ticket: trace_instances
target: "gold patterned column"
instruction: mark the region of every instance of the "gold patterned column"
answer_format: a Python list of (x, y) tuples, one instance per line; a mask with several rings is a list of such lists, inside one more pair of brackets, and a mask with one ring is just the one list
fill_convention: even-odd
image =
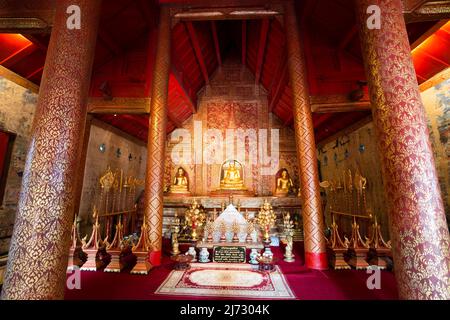
[(305, 62), (302, 43), (299, 36), (299, 32), (294, 4), (291, 1), (286, 4), (285, 11), (285, 29), (287, 41), (289, 75), (290, 83), (292, 89), (293, 101), (294, 124), (296, 141), (297, 155), (299, 164), (301, 184), (302, 206), (302, 213), (304, 225), (304, 236), (305, 256), (306, 266), (313, 269), (328, 269), (326, 250), (326, 244), (324, 234), (324, 225), (321, 202), (316, 149), (309, 96)]
[[(388, 201), (388, 210), (395, 272), (400, 298), (407, 299), (450, 299), (450, 270), (449, 235), (430, 142), (425, 113), (417, 82), (404, 20), (401, 0), (355, 0), (356, 10), (359, 21), (361, 42), (372, 107), (372, 111), (377, 134), (386, 194)], [(366, 22), (371, 14), (366, 13), (370, 5), (376, 5), (381, 11), (381, 29), (369, 29)]]
[(153, 79), (150, 112), (149, 135), (147, 149), (147, 161), (145, 191), (145, 214), (148, 222), (149, 238), (153, 248), (150, 254), (150, 261), (153, 266), (159, 265), (161, 261), (163, 214), (163, 199), (165, 152), (167, 117), (168, 87), (170, 67), (170, 47), (171, 41), (170, 28), (171, 30), (169, 8), (163, 6), (160, 10), (160, 17), (158, 33), (157, 48)]
[[(22, 187), (10, 250), (6, 274), (1, 299), (62, 299), (64, 295), (71, 229), (74, 205), (73, 201), (76, 184), (77, 168), (86, 116), (86, 107), (99, 18), (100, 0), (57, 0), (56, 5), (55, 18), (46, 59), (22, 183)], [(68, 29), (66, 22), (71, 14), (65, 13), (70, 5), (77, 5), (81, 10), (81, 29)]]

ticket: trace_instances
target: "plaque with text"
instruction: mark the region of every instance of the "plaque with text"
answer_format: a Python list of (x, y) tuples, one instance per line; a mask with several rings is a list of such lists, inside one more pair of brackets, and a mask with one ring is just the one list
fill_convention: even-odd
[(246, 261), (246, 248), (242, 246), (214, 246), (213, 251), (213, 260), (214, 262), (223, 263), (245, 263)]

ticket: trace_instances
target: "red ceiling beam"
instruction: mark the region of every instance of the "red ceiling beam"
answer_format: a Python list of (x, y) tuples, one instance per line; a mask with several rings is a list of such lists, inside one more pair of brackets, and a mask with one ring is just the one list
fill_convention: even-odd
[(444, 65), (446, 67), (450, 67), (449, 63), (442, 60), (438, 58), (424, 50), (420, 50), (419, 53), (424, 55), (433, 60), (439, 63), (440, 64)]
[(288, 81), (287, 80), (287, 59), (285, 59), (284, 64), (284, 65), (280, 74), (280, 76), (275, 92), (271, 100), (269, 108), (270, 112), (274, 112), (273, 111), (277, 104), (283, 92)]
[(35, 36), (31, 34), (24, 34), (22, 35), (34, 44), (41, 50), (45, 53), (47, 52), (47, 45)]
[(104, 30), (99, 28), (98, 33), (99, 38), (101, 41), (106, 47), (113, 55), (118, 56), (123, 52), (122, 48), (120, 48), (110, 35)]
[[(119, 116), (115, 116), (115, 118), (121, 118), (138, 124), (141, 126), (142, 126), (147, 129), (149, 128), (149, 120), (144, 118), (140, 116), (128, 115), (117, 115)], [(119, 121), (118, 119), (117, 121)]]
[(211, 23), (211, 28), (214, 42), (215, 50), (218, 63), (219, 67), (223, 66), (222, 65), (222, 61), (220, 51), (220, 47), (219, 45), (217, 33), (215, 21), (211, 20), (210, 25)]
[(157, 20), (154, 12), (156, 8), (150, 7), (149, 1), (143, 0), (138, 0), (137, 3), (136, 3), (142, 15), (142, 17), (146, 24), (151, 28), (155, 28), (157, 25)]
[(20, 60), (24, 58), (29, 55), (35, 51), (37, 47), (32, 43), (31, 43), (26, 46), (16, 51), (1, 61), (0, 60), (0, 65), (4, 65), (9, 68), (15, 64)]
[(196, 113), (196, 107), (192, 100), (190, 95), (188, 93), (182, 84), (181, 79), (179, 75), (177, 70), (172, 65), (171, 71), (174, 78), (174, 83), (177, 89), (184, 97), (185, 102), (187, 103), (192, 112), (192, 113)]
[(255, 84), (259, 84), (260, 79), (261, 75), (263, 62), (268, 33), (269, 28), (270, 24), (270, 20), (268, 19), (263, 19), (261, 25), (261, 29), (260, 34), (258, 51), (255, 78)]
[(332, 118), (334, 114), (332, 113), (328, 113), (324, 114), (320, 114), (317, 121), (313, 122), (315, 128), (317, 128), (321, 125), (327, 121), (331, 118)]
[(242, 43), (242, 56), (241, 60), (243, 65), (247, 64), (246, 63), (246, 34), (247, 22), (246, 20), (242, 20), (242, 39), (241, 37)]
[(35, 75), (40, 72), (44, 69), (44, 66), (42, 66), (40, 67), (34, 71), (28, 74), (28, 76), (27, 74), (25, 78), (28, 79), (29, 79)]
[(339, 48), (339, 50), (345, 50), (350, 43), (356, 35), (358, 31), (358, 28), (356, 24), (352, 26), (352, 27), (345, 35), (341, 40), (338, 46)]
[(203, 55), (201, 50), (195, 30), (193, 25), (191, 21), (187, 21), (186, 24), (191, 41), (194, 48), (194, 51), (201, 70), (206, 84), (209, 85), (209, 78)]

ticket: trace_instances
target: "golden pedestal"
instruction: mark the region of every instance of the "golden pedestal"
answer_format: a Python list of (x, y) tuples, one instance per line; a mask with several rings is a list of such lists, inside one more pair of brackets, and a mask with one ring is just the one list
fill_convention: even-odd
[(142, 274), (147, 275), (150, 270), (152, 266), (148, 260), (148, 252), (147, 252), (136, 251), (132, 253), (137, 257), (137, 262), (135, 266), (133, 268), (130, 273), (133, 274)]
[(97, 271), (97, 264), (96, 257), (98, 249), (84, 249), (84, 252), (87, 254), (88, 258), (86, 262), (84, 263), (80, 269), (83, 271)]
[(344, 255), (347, 251), (347, 249), (343, 248), (342, 249), (338, 248), (334, 249), (328, 248), (328, 256), (329, 264), (332, 268), (336, 270), (343, 269), (351, 269), (350, 265), (345, 261), (345, 259)]
[(104, 270), (104, 272), (120, 272), (121, 270), (120, 259), (120, 255), (121, 251), (119, 250), (108, 250), (108, 252), (111, 256), (111, 260), (107, 267)]

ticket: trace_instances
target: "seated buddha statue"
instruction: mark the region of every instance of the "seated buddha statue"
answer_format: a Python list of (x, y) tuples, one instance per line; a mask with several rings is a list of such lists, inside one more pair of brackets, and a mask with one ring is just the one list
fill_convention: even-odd
[(181, 167), (179, 167), (175, 176), (172, 184), (169, 188), (169, 193), (182, 193), (184, 194), (189, 193), (188, 186), (188, 179), (185, 170)]
[(230, 161), (229, 163), (228, 161), (228, 166), (223, 165), (223, 178), (220, 183), (220, 189), (225, 190), (246, 190), (240, 172), (240, 168), (237, 167), (235, 161)]
[(278, 196), (287, 196), (293, 187), (293, 183), (292, 180), (289, 175), (288, 171), (285, 169), (283, 169), (280, 176), (277, 180), (276, 187), (275, 195)]

